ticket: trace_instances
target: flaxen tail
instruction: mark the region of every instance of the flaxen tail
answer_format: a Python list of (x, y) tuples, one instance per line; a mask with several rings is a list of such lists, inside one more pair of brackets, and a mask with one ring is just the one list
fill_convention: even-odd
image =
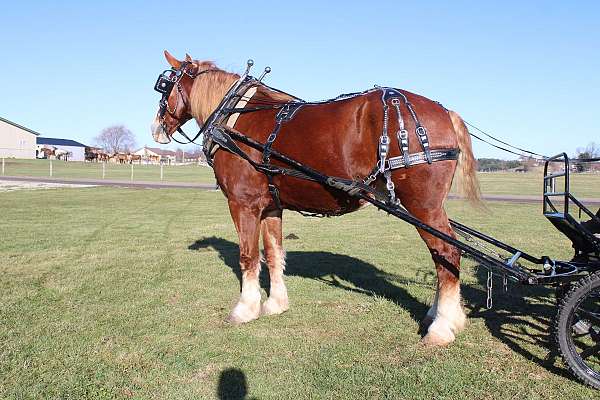
[(460, 153), (458, 161), (457, 169), (455, 173), (456, 182), (459, 194), (465, 198), (474, 205), (481, 206), (480, 191), (479, 184), (476, 173), (477, 167), (477, 162), (474, 157), (472, 150), (472, 145), (470, 135), (461, 117), (455, 112), (449, 110), (449, 115), (451, 119), (454, 130), (457, 136)]

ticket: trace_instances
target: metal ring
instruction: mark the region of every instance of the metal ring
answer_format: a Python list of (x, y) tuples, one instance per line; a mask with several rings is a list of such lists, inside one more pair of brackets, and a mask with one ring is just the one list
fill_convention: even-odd
[(421, 126), (418, 126), (416, 129), (416, 133), (420, 136), (425, 136), (427, 135), (427, 131), (425, 127)]

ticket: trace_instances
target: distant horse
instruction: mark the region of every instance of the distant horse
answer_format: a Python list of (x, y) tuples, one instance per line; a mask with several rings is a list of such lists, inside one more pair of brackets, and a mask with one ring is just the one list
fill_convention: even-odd
[(92, 162), (97, 162), (98, 160), (98, 153), (94, 151), (86, 151), (85, 154), (85, 161)]
[[(239, 236), (240, 264), (242, 275), (241, 296), (227, 319), (233, 323), (244, 323), (265, 315), (280, 314), (288, 309), (288, 297), (283, 275), (285, 262), (282, 244), (282, 209), (337, 215), (358, 210), (365, 202), (343, 192), (311, 181), (284, 175), (274, 175), (273, 182), (279, 193), (279, 203), (271, 194), (266, 176), (254, 169), (248, 161), (227, 151), (219, 150), (214, 155), (214, 172), (218, 183), (227, 199), (231, 215)], [(346, 99), (319, 104), (308, 104), (299, 109), (294, 117), (281, 125), (277, 141), (272, 145), (276, 151), (327, 175), (355, 180), (369, 176), (378, 161), (378, 150), (384, 125), (384, 105), (393, 111), (390, 101), (383, 104), (381, 91), (375, 89)], [(470, 137), (462, 119), (455, 113), (424, 97), (405, 91), (401, 91), (429, 132), (429, 143), (432, 149), (461, 149), (458, 158), (395, 170), (391, 178), (394, 194), (410, 213), (425, 223), (449, 235), (455, 236), (443, 207), (455, 174), (467, 198), (478, 202), (479, 190), (475, 173), (476, 163), (472, 153)], [(174, 70), (173, 75), (179, 77), (178, 86), (167, 94), (166, 111), (157, 113), (152, 129), (155, 142), (167, 143), (175, 131), (188, 120), (193, 118), (202, 126), (240, 76), (220, 69), (210, 62), (193, 60), (188, 56), (181, 62), (165, 51), (166, 59)], [(466, 317), (461, 305), (459, 278), (460, 252), (454, 247), (424, 232), (418, 231), (431, 253), (436, 268), (438, 281), (435, 299), (425, 318), (429, 333), (421, 340), (428, 345), (442, 345), (452, 342), (465, 323)], [(237, 119), (230, 126), (255, 141), (265, 143), (273, 130), (278, 109), (260, 106), (284, 104), (298, 99), (257, 83), (256, 92), (245, 106), (256, 111), (237, 114)], [(259, 240), (261, 233), (270, 277), (269, 297), (261, 306)], [(411, 154), (422, 150), (415, 134), (416, 124), (404, 107), (401, 112), (407, 131), (411, 132), (409, 148)], [(263, 159), (263, 153), (238, 142), (241, 149), (257, 164)], [(390, 156), (401, 155), (401, 146), (394, 141), (390, 146)], [(397, 131), (400, 126), (399, 118), (389, 118), (389, 131)], [(385, 189), (386, 181), (380, 175), (371, 185)], [(411, 244), (399, 243), (398, 251)], [(381, 229), (386, 229), (383, 219)]]
[(135, 162), (137, 162), (138, 164), (142, 164), (141, 163), (142, 158), (141, 155), (132, 154), (128, 154), (127, 157), (127, 159), (128, 163), (132, 164)]
[(37, 152), (37, 158), (51, 159), (55, 158), (55, 149), (57, 148), (51, 148), (44, 146), (42, 146), (38, 145)]
[(66, 150), (58, 148), (54, 152), (54, 154), (57, 160), (68, 161), (68, 159), (72, 154), (72, 153)]
[(110, 159), (114, 160), (114, 162), (121, 164), (125, 164), (128, 160), (128, 155), (124, 153), (115, 152), (110, 158)]
[(93, 162), (97, 162), (106, 161), (106, 160), (108, 156), (102, 149), (93, 147), (86, 147), (85, 150), (85, 161)]

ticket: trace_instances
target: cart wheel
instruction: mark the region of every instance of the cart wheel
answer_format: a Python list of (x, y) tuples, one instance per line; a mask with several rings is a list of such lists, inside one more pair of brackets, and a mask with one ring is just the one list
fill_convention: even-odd
[(556, 299), (556, 304), (559, 305), (566, 294), (570, 291), (572, 287), (570, 283), (565, 283), (563, 284), (559, 284), (556, 288), (556, 293), (555, 291)]
[(600, 390), (600, 272), (584, 277), (571, 285), (570, 289), (560, 301), (555, 326), (555, 336), (559, 350), (566, 364), (572, 373), (583, 382), (595, 388)]

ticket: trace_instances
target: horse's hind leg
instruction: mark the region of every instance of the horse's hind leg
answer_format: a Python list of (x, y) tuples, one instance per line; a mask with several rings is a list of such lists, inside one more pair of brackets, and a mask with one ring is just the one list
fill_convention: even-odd
[(263, 304), (261, 310), (261, 315), (268, 315), (281, 314), (289, 308), (287, 290), (283, 278), (283, 273), (285, 266), (285, 253), (282, 246), (282, 215), (281, 211), (273, 211), (264, 215), (261, 222), (261, 226), (264, 248), (266, 262), (268, 266), (270, 278), (270, 284), (269, 297)]
[[(437, 277), (437, 288), (434, 301), (425, 318), (424, 324), (429, 324), (427, 335), (422, 339), (423, 344), (434, 345), (444, 345), (453, 341), (457, 333), (463, 329), (466, 321), (466, 317), (461, 305), (459, 275), (461, 253), (453, 246), (421, 230), (417, 230), (429, 249), (436, 267)], [(410, 213), (426, 224), (450, 236), (456, 237), (449, 224), (447, 216), (440, 201), (434, 198), (430, 204), (422, 199), (404, 197), (403, 203)]]
[(260, 233), (260, 211), (230, 201), (229, 204), (231, 214), (239, 237), (240, 263), (242, 278), (240, 297), (226, 321), (236, 324), (240, 324), (259, 318), (261, 297), (259, 280), (260, 266), (259, 248), (258, 244)]
[[(466, 317), (461, 305), (459, 276), (460, 260), (460, 252), (453, 246), (420, 230), (420, 235), (427, 244), (435, 264), (437, 275), (437, 289), (434, 303), (428, 312), (424, 322), (430, 322), (427, 335), (422, 339), (423, 343), (431, 345), (445, 345), (455, 340), (455, 335), (463, 329), (466, 321)], [(445, 211), (440, 208), (434, 211), (429, 211), (418, 217), (422, 221), (448, 235), (454, 237), (454, 233), (450, 227)]]

